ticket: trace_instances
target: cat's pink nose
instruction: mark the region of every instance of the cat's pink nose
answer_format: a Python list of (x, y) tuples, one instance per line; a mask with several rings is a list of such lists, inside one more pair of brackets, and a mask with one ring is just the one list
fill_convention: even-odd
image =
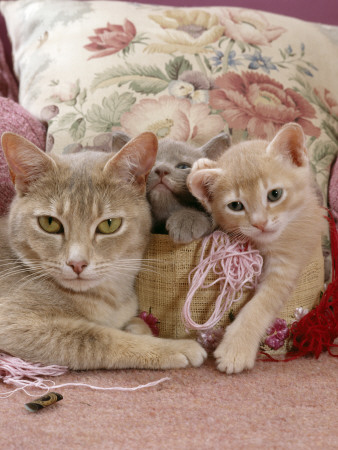
[(170, 173), (169, 169), (168, 169), (165, 167), (159, 167), (155, 169), (155, 173), (161, 177), (162, 177), (169, 174)]
[(257, 228), (263, 232), (264, 231), (267, 224), (267, 221), (260, 221), (262, 222), (257, 222), (252, 224), (253, 226)]
[(71, 267), (76, 274), (79, 274), (83, 272), (83, 271), (88, 265), (87, 261), (81, 260), (83, 261), (69, 261), (68, 260), (67, 265)]

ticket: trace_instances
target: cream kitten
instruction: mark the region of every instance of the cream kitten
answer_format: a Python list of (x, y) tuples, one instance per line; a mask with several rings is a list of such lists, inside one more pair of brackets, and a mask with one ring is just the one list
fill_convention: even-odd
[(308, 159), (302, 128), (296, 124), (288, 124), (281, 129), (270, 143), (265, 141), (248, 141), (233, 146), (216, 162), (205, 159), (199, 161), (194, 165), (187, 182), (191, 191), (212, 215), (219, 227), (228, 232), (234, 237), (248, 239), (257, 247), (264, 259), (263, 271), (256, 291), (253, 297), (241, 310), (233, 323), (227, 327), (224, 337), (214, 354), (219, 370), (230, 374), (253, 368), (260, 342), (268, 327), (276, 317), (283, 306), (291, 296), (301, 272), (309, 261), (320, 239), (324, 222), (324, 211), (320, 208)]
[(33, 362), (64, 365), (72, 369), (131, 368), (167, 369), (201, 365), (206, 355), (204, 350), (193, 340), (167, 340), (153, 337), (144, 322), (135, 317), (138, 307), (134, 287), (135, 278), (140, 270), (151, 227), (151, 216), (146, 196), (146, 178), (155, 161), (157, 150), (157, 138), (151, 133), (144, 133), (131, 141), (116, 155), (99, 152), (88, 152), (59, 156), (46, 154), (22, 137), (6, 132), (2, 138), (2, 143), (17, 193), (11, 207), (9, 217), (0, 220), (0, 349), (13, 355)]

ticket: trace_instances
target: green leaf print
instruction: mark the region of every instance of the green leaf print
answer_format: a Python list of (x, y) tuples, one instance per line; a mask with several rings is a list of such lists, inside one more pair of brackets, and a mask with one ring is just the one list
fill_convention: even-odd
[(188, 71), (193, 69), (193, 68), (190, 62), (183, 56), (178, 56), (180, 57), (176, 57), (167, 63), (165, 67), (168, 75), (171, 80), (178, 80), (180, 74), (181, 75), (184, 71)]
[(328, 169), (337, 153), (337, 149), (336, 145), (332, 142), (328, 141), (324, 142), (320, 141), (321, 142), (316, 142), (314, 148), (313, 153), (312, 164), (314, 164), (315, 169), (317, 173), (321, 171), (321, 169)]
[(134, 96), (131, 93), (127, 92), (120, 95), (116, 92), (108, 97), (104, 97), (102, 101), (102, 106), (95, 104), (88, 111), (86, 116), (91, 125), (91, 128), (99, 132), (106, 132), (111, 131), (111, 128), (120, 124), (120, 119), (122, 114), (130, 109), (136, 100)]
[(86, 123), (84, 119), (83, 118), (79, 118), (72, 124), (69, 131), (74, 141), (75, 140), (79, 140), (83, 138), (86, 132)]
[(91, 87), (92, 91), (94, 91), (99, 88), (104, 88), (116, 84), (119, 86), (129, 83), (129, 87), (136, 92), (148, 95), (149, 94), (157, 94), (167, 88), (170, 80), (166, 76), (160, 69), (154, 66), (148, 66), (132, 65), (127, 63), (125, 67), (121, 66), (109, 68), (101, 73), (96, 75)]

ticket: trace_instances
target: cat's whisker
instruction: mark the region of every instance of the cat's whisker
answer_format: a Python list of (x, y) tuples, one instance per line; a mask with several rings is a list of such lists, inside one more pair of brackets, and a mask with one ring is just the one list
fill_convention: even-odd
[(44, 279), (49, 279), (49, 278), (46, 274), (42, 273), (37, 273), (39, 274), (33, 273), (31, 273), (25, 277), (23, 277), (11, 291), (14, 293), (17, 291), (20, 291), (29, 284), (41, 279), (46, 278)]

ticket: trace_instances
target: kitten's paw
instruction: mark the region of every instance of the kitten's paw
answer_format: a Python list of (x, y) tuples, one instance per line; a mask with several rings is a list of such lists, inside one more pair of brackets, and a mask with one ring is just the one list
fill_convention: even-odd
[(215, 161), (212, 160), (208, 158), (200, 158), (194, 163), (190, 173), (192, 173), (199, 170), (214, 168), (216, 165)]
[(185, 339), (179, 340), (165, 340), (166, 344), (164, 350), (165, 352), (164, 357), (161, 362), (161, 369), (167, 369), (184, 368), (190, 365), (194, 367), (198, 367), (202, 365), (207, 356), (206, 352), (196, 341)]
[(226, 332), (226, 333), (222, 341), (215, 351), (214, 356), (216, 360), (217, 369), (228, 374), (237, 373), (253, 368), (255, 363), (257, 351), (256, 346), (253, 346), (251, 342), (240, 336), (232, 336)]
[(211, 233), (213, 228), (211, 219), (208, 215), (201, 211), (190, 209), (183, 209), (173, 213), (166, 222), (166, 228), (170, 237), (171, 237), (174, 242), (181, 243), (187, 243), (200, 238), (205, 235)]

